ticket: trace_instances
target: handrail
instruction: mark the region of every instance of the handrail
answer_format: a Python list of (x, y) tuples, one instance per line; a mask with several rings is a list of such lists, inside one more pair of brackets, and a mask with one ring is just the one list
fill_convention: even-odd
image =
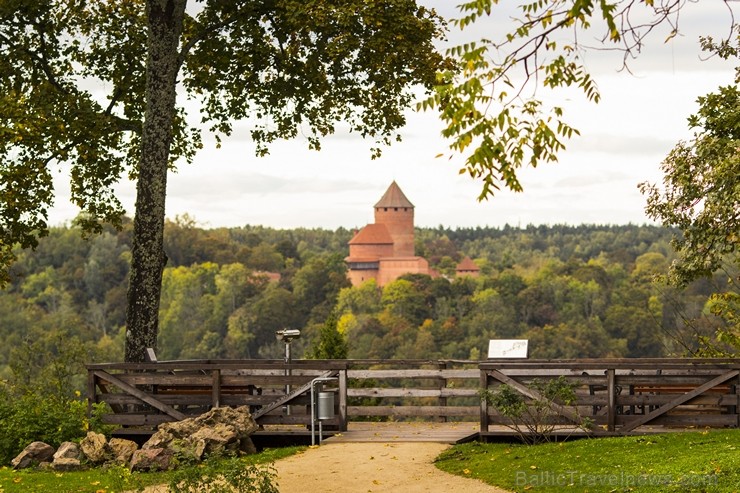
[[(193, 360), (140, 363), (96, 363), (87, 365), (89, 403), (108, 402), (116, 412), (108, 417), (119, 425), (154, 424), (179, 418), (180, 414), (194, 413), (209, 407), (247, 405), (259, 416), (260, 424), (310, 424), (309, 417), (302, 413), (302, 406), (308, 405), (308, 390), (296, 395), (285, 395), (284, 384), (305, 388), (312, 379), (332, 371), (339, 379), (339, 415), (327, 423), (345, 430), (348, 421), (363, 416), (444, 420), (448, 418), (479, 421), (481, 432), (487, 432), (489, 424), (498, 424), (496, 414), (479, 396), (479, 390), (509, 382), (521, 391), (535, 378), (547, 379), (562, 376), (580, 387), (580, 410), (593, 411), (593, 420), (611, 432), (628, 431), (642, 423), (740, 427), (740, 358), (693, 359), (689, 358), (613, 358), (566, 360), (387, 360), (294, 360), (288, 364), (281, 360)], [(284, 415), (274, 404), (284, 398), (291, 400), (299, 411), (294, 415)], [(727, 375), (721, 386), (708, 386), (708, 382), (721, 375)], [(713, 414), (688, 416), (683, 412), (690, 408)], [(636, 411), (649, 418), (636, 418)], [(292, 370), (291, 375), (285, 375), (284, 369)]]

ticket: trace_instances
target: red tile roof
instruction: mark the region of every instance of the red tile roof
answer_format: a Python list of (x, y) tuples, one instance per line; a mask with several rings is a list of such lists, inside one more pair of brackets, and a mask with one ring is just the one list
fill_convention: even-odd
[(384, 244), (393, 244), (393, 240), (384, 224), (369, 224), (361, 229), (349, 242), (350, 245), (357, 244), (375, 244), (379, 245)]

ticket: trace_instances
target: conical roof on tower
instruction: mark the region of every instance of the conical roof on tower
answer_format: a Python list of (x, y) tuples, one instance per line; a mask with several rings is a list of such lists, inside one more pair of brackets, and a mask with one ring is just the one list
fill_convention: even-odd
[(374, 208), (414, 208), (414, 205), (409, 201), (395, 181), (393, 181), (381, 199), (375, 204)]
[(456, 271), (460, 272), (461, 271), (476, 271), (474, 272), (480, 271), (480, 269), (477, 264), (476, 265), (468, 255), (456, 266)]

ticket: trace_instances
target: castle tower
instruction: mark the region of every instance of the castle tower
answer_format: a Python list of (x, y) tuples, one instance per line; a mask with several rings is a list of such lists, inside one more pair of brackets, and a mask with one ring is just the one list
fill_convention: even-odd
[(384, 224), (394, 243), (393, 257), (414, 257), (414, 205), (409, 201), (394, 180), (385, 193), (375, 206), (375, 224)]

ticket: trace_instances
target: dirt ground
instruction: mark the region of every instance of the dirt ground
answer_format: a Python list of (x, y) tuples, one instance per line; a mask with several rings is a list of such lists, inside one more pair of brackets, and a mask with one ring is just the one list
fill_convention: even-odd
[(434, 466), (433, 460), (450, 445), (435, 443), (377, 443), (326, 443), (318, 447), (310, 448), (302, 453), (275, 462), (277, 474), (280, 493), (345, 493), (396, 492), (411, 493), (428, 492), (505, 493), (505, 491), (485, 484), (477, 480), (451, 475), (441, 471)]

